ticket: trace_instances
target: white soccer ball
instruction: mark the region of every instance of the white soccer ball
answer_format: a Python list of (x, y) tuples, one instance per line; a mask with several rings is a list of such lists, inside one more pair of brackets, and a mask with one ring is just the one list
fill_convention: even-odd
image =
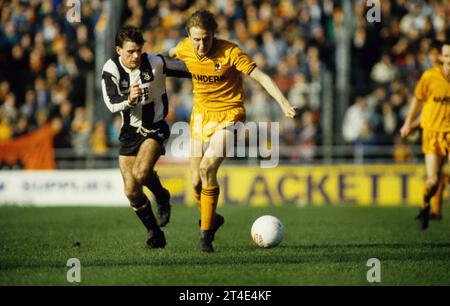
[(273, 216), (269, 215), (265, 215), (258, 218), (253, 224), (251, 230), (251, 235), (253, 240), (257, 246), (265, 248), (269, 248), (277, 246), (284, 238), (284, 226), (281, 221), (277, 218)]

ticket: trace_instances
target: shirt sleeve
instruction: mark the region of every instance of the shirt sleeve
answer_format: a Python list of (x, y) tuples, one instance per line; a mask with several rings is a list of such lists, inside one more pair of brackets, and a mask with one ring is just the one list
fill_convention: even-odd
[(178, 43), (175, 50), (176, 50), (176, 58), (180, 60), (184, 60), (184, 59), (186, 52), (186, 47), (187, 39), (189, 38), (186, 38), (184, 39)]
[(108, 62), (103, 66), (102, 77), (102, 91), (103, 99), (105, 103), (109, 110), (113, 113), (119, 112), (128, 109), (133, 107), (128, 100), (128, 96), (122, 95), (119, 93), (118, 78), (118, 74), (113, 67), (114, 64), (112, 62)]
[(256, 63), (243, 51), (237, 46), (234, 46), (231, 51), (230, 57), (232, 66), (233, 66), (239, 71), (248, 75), (255, 69), (256, 65)]
[(171, 58), (167, 56), (161, 55), (157, 55), (162, 59), (164, 68), (163, 69), (165, 74), (169, 77), (190, 78), (191, 78), (191, 75), (186, 66), (184, 62), (180, 60)]

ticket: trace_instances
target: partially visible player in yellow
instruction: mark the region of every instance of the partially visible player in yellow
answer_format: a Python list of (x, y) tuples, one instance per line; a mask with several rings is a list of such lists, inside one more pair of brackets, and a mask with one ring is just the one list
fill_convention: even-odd
[(450, 161), (450, 42), (445, 42), (440, 49), (439, 59), (441, 63), (425, 71), (421, 78), (416, 86), (407, 117), (400, 131), (401, 137), (407, 137), (413, 131), (412, 124), (422, 106), (422, 111), (420, 123), (423, 130), (422, 139), (422, 150), (425, 155), (426, 177), (423, 193), (423, 203), (417, 218), (420, 223), (420, 227), (423, 231), (428, 228), (430, 209), (430, 201), (438, 189), (442, 167), (446, 158)]
[[(443, 194), (449, 182), (449, 178), (450, 174), (448, 167), (443, 167), (440, 180), (439, 178), (439, 185), (436, 192), (430, 201), (431, 214), (430, 215), (430, 220), (442, 220), (442, 206)], [(441, 43), (433, 43), (428, 53), (428, 58), (430, 61), (432, 66), (438, 66), (442, 64), (439, 58), (440, 53)], [(411, 124), (411, 134), (420, 129), (420, 115)]]
[[(439, 184), (436, 193), (432, 197), (430, 201), (431, 214), (430, 215), (430, 220), (442, 220), (442, 206), (443, 194), (449, 182), (450, 170), (448, 166), (446, 167), (444, 166), (441, 171), (441, 176), (439, 180)], [(420, 116), (413, 121), (411, 125), (411, 134), (415, 131), (420, 129)], [(422, 208), (424, 207), (422, 202)]]
[(290, 104), (270, 77), (256, 67), (256, 63), (235, 44), (228, 41), (215, 38), (217, 24), (212, 13), (204, 10), (194, 12), (186, 21), (186, 29), (188, 36), (169, 51), (169, 56), (177, 58), (185, 62), (192, 76), (194, 101), (190, 124), (191, 128), (191, 141), (190, 164), (195, 198), (200, 210), (200, 250), (204, 252), (214, 252), (212, 244), (216, 230), (224, 223), (224, 218), (215, 213), (219, 195), (219, 185), (217, 179), (217, 173), (226, 153), (227, 145), (234, 136), (233, 131), (230, 127), (236, 123), (245, 121), (244, 96), (242, 73), (246, 74), (256, 81), (277, 101), (286, 117), (293, 118), (295, 114), (295, 110)]
[[(442, 170), (441, 177), (439, 181), (439, 185), (435, 195), (431, 198), (430, 203), (431, 209), (430, 220), (442, 220), (442, 204), (443, 194), (449, 182), (449, 167), (444, 167)], [(432, 65), (435, 66), (442, 65), (439, 59), (440, 49), (440, 43), (438, 44), (433, 44), (429, 50), (428, 57)], [(420, 117), (414, 121), (413, 126), (419, 128), (420, 128)]]

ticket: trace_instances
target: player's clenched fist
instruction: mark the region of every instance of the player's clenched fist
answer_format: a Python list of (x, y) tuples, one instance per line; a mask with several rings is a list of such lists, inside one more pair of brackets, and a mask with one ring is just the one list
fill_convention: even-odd
[(134, 84), (130, 89), (130, 93), (128, 99), (130, 103), (131, 104), (135, 105), (136, 104), (140, 101), (141, 95), (142, 95), (141, 90), (138, 84)]

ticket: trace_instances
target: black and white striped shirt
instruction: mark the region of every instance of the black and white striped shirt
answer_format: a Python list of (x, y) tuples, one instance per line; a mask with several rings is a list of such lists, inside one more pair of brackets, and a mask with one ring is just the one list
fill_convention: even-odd
[[(185, 77), (191, 77), (184, 63), (178, 60), (174, 59), (165, 58), (161, 55), (156, 55), (143, 53), (141, 57), (141, 62), (139, 67), (133, 70), (129, 69), (122, 64), (120, 57), (115, 57), (109, 60), (104, 64), (102, 74), (102, 90), (104, 102), (110, 111), (114, 113), (120, 112), (122, 117), (122, 128), (131, 126), (137, 128), (149, 129), (153, 124), (164, 119), (168, 112), (168, 101), (165, 84), (166, 76)], [(134, 106), (129, 103), (128, 99), (130, 88), (135, 84), (139, 84), (142, 91), (141, 101)]]

